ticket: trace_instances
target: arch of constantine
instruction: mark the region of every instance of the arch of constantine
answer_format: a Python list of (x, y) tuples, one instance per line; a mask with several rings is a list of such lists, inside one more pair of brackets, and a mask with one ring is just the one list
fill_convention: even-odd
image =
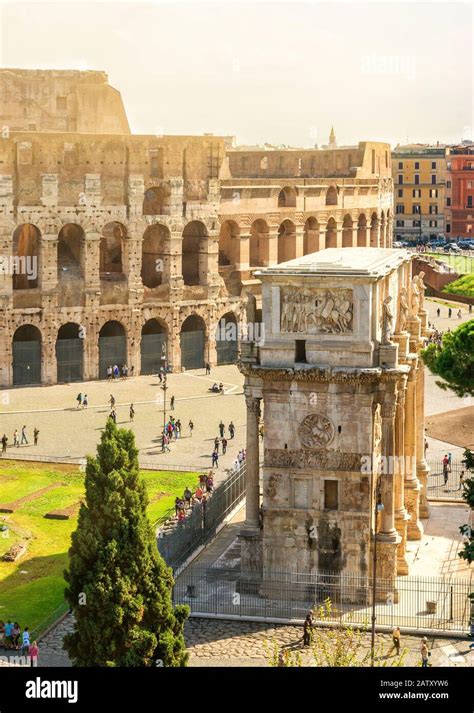
[[(320, 572), (371, 577), (375, 531), (378, 556), (377, 597), (382, 601), (395, 594), (395, 576), (408, 573), (406, 541), (422, 539), (421, 519), (428, 516), (426, 488), (428, 470), (424, 452), (424, 367), (419, 353), (428, 332), (422, 278), (412, 275), (410, 253), (370, 247), (327, 250), (260, 270), (257, 275), (262, 282), (265, 340), (259, 344), (243, 341), (240, 368), (244, 375), (247, 410), (247, 519), (241, 533), (242, 573), (248, 582), (265, 582), (286, 572), (314, 574)], [(260, 455), (259, 428), (261, 416), (264, 424), (264, 452)], [(259, 464), (263, 459), (263, 500), (260, 504)]]
[[(392, 186), (389, 145), (368, 141), (353, 147), (332, 149), (248, 151), (232, 150), (225, 136), (131, 136), (119, 93), (108, 85), (105, 73), (2, 70), (0, 77), (6, 98), (0, 118), (6, 130), (0, 144), (0, 380), (2, 386), (104, 378), (108, 364), (127, 364), (134, 374), (155, 373), (164, 361), (177, 371), (236, 360), (238, 336), (248, 316), (245, 308), (251, 295), (255, 321), (261, 320), (261, 285), (254, 270), (331, 247), (391, 246), (392, 236)], [(230, 345), (216, 330), (223, 324), (236, 325), (234, 342)], [(34, 106), (35, 123), (25, 126), (24, 113)], [(106, 120), (96, 110), (100, 95)], [(87, 115), (89, 105), (96, 108), (93, 119)]]

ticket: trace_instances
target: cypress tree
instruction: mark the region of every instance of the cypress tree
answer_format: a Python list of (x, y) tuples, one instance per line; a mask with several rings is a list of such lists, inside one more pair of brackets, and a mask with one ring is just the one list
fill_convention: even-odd
[(67, 585), (65, 594), (75, 617), (75, 630), (65, 637), (64, 646), (74, 664), (80, 666), (185, 666), (188, 658), (185, 648), (183, 628), (190, 609), (186, 606), (173, 607), (171, 593), (173, 582), (172, 571), (165, 563), (158, 551), (155, 534), (146, 514), (148, 500), (144, 482), (139, 476), (138, 457), (133, 432), (118, 428), (109, 418), (94, 457), (87, 460), (85, 483), (86, 497), (80, 508), (77, 527), (69, 551), (69, 568), (65, 573)]

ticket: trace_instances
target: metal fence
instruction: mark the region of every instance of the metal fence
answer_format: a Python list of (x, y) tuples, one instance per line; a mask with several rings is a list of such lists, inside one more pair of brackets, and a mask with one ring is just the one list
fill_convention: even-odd
[[(174, 602), (189, 604), (192, 614), (217, 615), (224, 617), (278, 619), (287, 622), (304, 619), (310, 609), (317, 611), (329, 598), (332, 610), (321, 620), (364, 626), (370, 622), (372, 614), (372, 586), (369, 577), (355, 574), (266, 572), (258, 582), (246, 579), (237, 568), (213, 566), (206, 568), (193, 565), (178, 576), (174, 589)], [(394, 591), (393, 583), (377, 580), (376, 591), (376, 621), (379, 626), (395, 626), (468, 633), (470, 618), (470, 598), (472, 584), (470, 580), (454, 578), (405, 576), (397, 578)]]
[(212, 495), (206, 502), (205, 507), (198, 503), (195, 504), (191, 513), (183, 522), (177, 524), (170, 530), (160, 529), (157, 534), (158, 549), (168, 565), (175, 570), (183, 564), (197, 548), (209, 542), (215, 535), (218, 527), (230, 513), (245, 497), (245, 466), (242, 466), (239, 471), (230, 475), (226, 480), (216, 487)]
[(461, 473), (464, 472), (464, 479), (474, 476), (465, 467), (460, 460), (453, 460), (448, 471), (447, 481), (445, 483), (445, 477), (443, 473), (443, 465), (441, 457), (439, 460), (430, 460), (428, 463), (430, 470), (427, 482), (427, 500), (445, 500), (445, 499), (462, 502), (466, 502), (462, 498)]

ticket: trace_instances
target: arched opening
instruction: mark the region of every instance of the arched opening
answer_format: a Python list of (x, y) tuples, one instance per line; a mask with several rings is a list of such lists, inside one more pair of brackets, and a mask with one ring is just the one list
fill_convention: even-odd
[(199, 221), (193, 221), (186, 225), (183, 232), (182, 251), (182, 271), (184, 284), (190, 286), (205, 284), (206, 278), (206, 257), (207, 235), (205, 226)]
[(233, 312), (227, 312), (219, 321), (216, 334), (217, 365), (226, 364), (231, 364), (236, 362), (238, 354), (238, 331), (237, 320)]
[(219, 267), (234, 265), (242, 261), (239, 258), (239, 239), (240, 231), (238, 225), (233, 221), (225, 221), (221, 227), (219, 237), (219, 244), (218, 261)]
[(295, 189), (291, 187), (284, 187), (280, 192), (278, 196), (278, 208), (296, 208), (296, 200), (297, 194)]
[(338, 199), (337, 201), (338, 197), (337, 190), (335, 186), (329, 186), (329, 187), (326, 193), (326, 205), (337, 205)]
[(378, 247), (378, 242), (379, 220), (376, 213), (373, 213), (371, 217), (370, 234), (370, 247)]
[(126, 229), (122, 224), (114, 221), (109, 223), (104, 226), (100, 243), (100, 267), (101, 277), (114, 276), (123, 274), (122, 257), (123, 245), (126, 235)]
[(337, 231), (336, 222), (334, 218), (329, 218), (326, 228), (326, 248), (337, 248)]
[(168, 227), (157, 224), (147, 227), (144, 233), (142, 245), (142, 259), (141, 276), (143, 285), (149, 288), (154, 288), (162, 285), (164, 266), (164, 256), (170, 237)]
[(205, 364), (205, 323), (202, 318), (194, 314), (185, 319), (182, 325), (180, 335), (181, 357), (181, 366), (187, 370), (192, 369), (203, 368)]
[(268, 252), (269, 248), (269, 229), (267, 224), (262, 218), (254, 221), (250, 229), (249, 267), (255, 267), (268, 265), (269, 260), (269, 256)]
[(278, 239), (278, 263), (284, 262), (296, 258), (296, 237), (295, 224), (288, 220), (286, 220), (279, 226)]
[(365, 215), (361, 214), (358, 219), (357, 242), (357, 247), (367, 247), (367, 220)]
[(107, 374), (107, 367), (117, 365), (119, 368), (123, 365), (127, 363), (127, 349), (125, 329), (121, 323), (114, 320), (112, 320), (105, 323), (102, 327), (99, 334), (99, 378), (106, 378)]
[(303, 254), (305, 255), (313, 253), (319, 251), (319, 226), (318, 221), (313, 217), (311, 217), (306, 220), (304, 227), (303, 244)]
[(29, 224), (24, 224), (17, 227), (13, 234), (13, 263), (11, 268), (13, 276), (13, 290), (33, 289), (38, 287), (38, 283), (40, 264), (40, 240), (41, 234), (39, 230), (35, 225)]
[(80, 381), (83, 380), (83, 357), (84, 331), (77, 323), (66, 323), (59, 328), (58, 332), (56, 346), (57, 374), (57, 381), (68, 382)]
[(42, 339), (40, 330), (33, 325), (23, 325), (16, 330), (13, 337), (12, 347), (13, 359), (13, 385), (37, 384), (41, 384), (41, 347)]
[(141, 332), (141, 374), (157, 374), (161, 367), (167, 366), (167, 327), (156, 319), (149, 319), (144, 325)]
[(380, 221), (380, 245), (381, 247), (385, 247), (386, 230), (385, 215), (383, 211), (382, 210)]
[(74, 224), (67, 224), (61, 228), (58, 238), (57, 251), (57, 257), (58, 279), (79, 278), (83, 277), (83, 262), (85, 234), (81, 226)]
[(346, 214), (343, 221), (342, 234), (342, 247), (352, 247), (353, 225), (352, 217), (348, 214)]
[(146, 190), (144, 194), (143, 207), (142, 211), (144, 215), (170, 215), (170, 192), (163, 187), (151, 187)]

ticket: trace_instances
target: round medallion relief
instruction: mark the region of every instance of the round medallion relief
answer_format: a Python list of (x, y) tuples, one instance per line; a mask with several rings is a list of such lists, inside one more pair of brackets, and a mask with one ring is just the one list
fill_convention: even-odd
[(298, 429), (298, 433), (301, 442), (304, 447), (312, 449), (323, 449), (331, 443), (334, 437), (335, 430), (332, 421), (326, 416), (319, 414), (309, 414), (302, 421)]

